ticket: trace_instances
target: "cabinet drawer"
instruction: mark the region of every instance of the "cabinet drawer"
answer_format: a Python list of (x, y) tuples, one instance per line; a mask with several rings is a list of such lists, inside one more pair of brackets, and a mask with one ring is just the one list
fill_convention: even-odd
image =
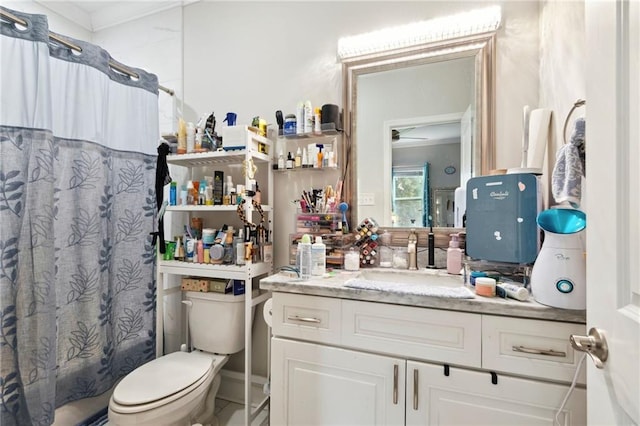
[(343, 325), (342, 344), (350, 347), (401, 356), (412, 359), (437, 361), (452, 364), (481, 367), (481, 316), (477, 314), (377, 303), (344, 300), (342, 309)]
[[(586, 334), (586, 328), (584, 324), (567, 323), (539, 320), (523, 319), (483, 315), (482, 320), (482, 367), (489, 370), (507, 372), (516, 374), (562, 381), (571, 382), (576, 368), (582, 354), (574, 351), (571, 346), (569, 339), (571, 334)], [(585, 384), (586, 380), (585, 366), (583, 366), (576, 383)]]
[(274, 293), (272, 314), (273, 318), (273, 335), (318, 342), (336, 344), (340, 342), (340, 299), (284, 293)]

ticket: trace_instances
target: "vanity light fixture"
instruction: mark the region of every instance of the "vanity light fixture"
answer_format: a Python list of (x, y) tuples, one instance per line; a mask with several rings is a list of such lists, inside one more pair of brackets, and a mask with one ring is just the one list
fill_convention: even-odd
[(341, 60), (355, 57), (411, 47), (455, 38), (469, 36), (494, 31), (501, 25), (501, 6), (492, 6), (486, 8), (478, 9), (461, 13), (389, 28), (353, 36), (340, 38), (338, 42), (338, 55)]

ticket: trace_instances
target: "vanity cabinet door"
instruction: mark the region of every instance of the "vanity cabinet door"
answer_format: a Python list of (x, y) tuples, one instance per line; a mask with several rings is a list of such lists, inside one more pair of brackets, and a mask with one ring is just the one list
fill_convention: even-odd
[(405, 410), (405, 360), (273, 337), (272, 342), (272, 379), (270, 409), (270, 425), (403, 425)]
[[(446, 376), (445, 366), (407, 361), (407, 379), (406, 420), (407, 425), (543, 425), (554, 426), (554, 418), (568, 390), (568, 386), (512, 377), (497, 374), (497, 384), (492, 383), (492, 377), (490, 373), (450, 367)], [(586, 392), (584, 388), (575, 388), (558, 419), (560, 425), (586, 425)]]

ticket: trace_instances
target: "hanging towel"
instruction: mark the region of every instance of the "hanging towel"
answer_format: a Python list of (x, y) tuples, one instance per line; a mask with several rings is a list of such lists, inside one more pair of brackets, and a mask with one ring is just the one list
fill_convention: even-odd
[[(170, 175), (166, 158), (170, 151), (169, 145), (163, 141), (157, 148), (158, 155), (157, 160), (156, 171), (155, 188), (157, 207), (158, 211), (160, 211), (163, 203), (164, 191), (164, 186), (170, 183), (172, 179)], [(160, 239), (159, 250), (161, 254), (165, 254), (164, 227), (163, 218), (160, 214), (158, 217), (158, 231), (151, 233), (153, 237), (152, 245), (155, 246), (156, 238)]]
[(552, 175), (552, 193), (557, 203), (568, 202), (575, 208), (580, 207), (581, 197), (582, 176), (585, 176), (585, 122), (584, 118), (578, 118), (574, 123), (574, 128), (569, 143), (563, 145), (557, 153), (556, 160)]

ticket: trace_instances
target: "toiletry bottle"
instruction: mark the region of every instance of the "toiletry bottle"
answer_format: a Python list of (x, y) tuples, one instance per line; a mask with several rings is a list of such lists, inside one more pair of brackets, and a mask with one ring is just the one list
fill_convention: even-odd
[(202, 137), (203, 133), (202, 131), (202, 127), (198, 126), (196, 127), (195, 136), (195, 152), (203, 152), (205, 151), (202, 146)]
[(297, 168), (301, 168), (302, 164), (302, 156), (300, 147), (298, 147), (296, 153), (294, 160), (294, 167)]
[(323, 276), (326, 272), (326, 246), (323, 242), (321, 236), (316, 236), (315, 243), (312, 244), (312, 275), (317, 276)]
[(309, 234), (304, 234), (298, 244), (297, 248), (299, 263), (297, 266), (302, 280), (309, 280), (311, 276), (312, 268), (311, 238)]
[(300, 101), (297, 105), (296, 112), (296, 133), (298, 134), (302, 134), (304, 133), (305, 121), (305, 112), (304, 103)]
[(186, 204), (188, 205), (192, 205), (196, 204), (197, 196), (197, 191), (194, 195), (194, 188), (193, 181), (189, 180), (187, 184)]
[(178, 128), (177, 137), (178, 143), (177, 150), (177, 154), (187, 154), (187, 139), (186, 124), (182, 118), (179, 118), (178, 123)]
[(195, 128), (193, 123), (188, 121), (187, 126), (186, 135), (187, 153), (193, 153), (195, 150)]
[(307, 100), (304, 105), (304, 133), (312, 133), (313, 131), (313, 116), (314, 118), (313, 111), (311, 101)]
[(447, 252), (447, 272), (450, 274), (454, 274), (459, 275), (462, 268), (462, 251), (459, 246), (459, 234), (450, 234), (451, 238)]
[(197, 241), (196, 252), (197, 250), (197, 263), (204, 263), (204, 249), (203, 242), (201, 239)]
[(187, 205), (188, 199), (188, 190), (187, 185), (183, 185), (181, 186), (180, 199), (180, 205)]
[(238, 229), (238, 236), (235, 237), (233, 241), (235, 257), (235, 261), (236, 265), (245, 265), (245, 247), (244, 234), (243, 229)]
[(320, 168), (322, 168), (323, 164), (323, 154), (322, 150), (323, 148), (323, 144), (317, 144), (318, 149), (317, 158), (317, 162), (315, 166), (315, 167)]
[(314, 121), (314, 133), (318, 134), (322, 134), (321, 125), (321, 108), (315, 108)]
[(256, 182), (255, 191), (255, 195), (254, 193), (253, 199), (257, 204), (261, 204), (261, 192), (259, 188), (259, 186)]
[(202, 179), (199, 184), (199, 188), (198, 193), (199, 191), (198, 198), (198, 205), (205, 205), (206, 203), (206, 191), (207, 187), (206, 180)]
[(302, 151), (301, 167), (306, 168), (308, 167), (307, 150), (305, 147)]
[(294, 164), (294, 161), (291, 152), (288, 152), (288, 156), (286, 162), (286, 168), (288, 169), (292, 169)]
[(278, 162), (277, 164), (278, 170), (282, 170), (286, 168), (284, 155), (283, 154), (282, 150), (280, 150), (278, 158)]
[(170, 184), (169, 201), (169, 205), (173, 206), (177, 205), (177, 182), (173, 181)]
[(234, 188), (234, 185), (232, 181), (232, 176), (228, 174), (226, 177), (226, 181), (224, 185), (223, 205), (230, 205), (232, 204), (231, 197), (232, 188)]
[(225, 264), (233, 264), (234, 252), (233, 242), (234, 238), (234, 230), (233, 226), (228, 226), (226, 232), (224, 249), (223, 262)]

